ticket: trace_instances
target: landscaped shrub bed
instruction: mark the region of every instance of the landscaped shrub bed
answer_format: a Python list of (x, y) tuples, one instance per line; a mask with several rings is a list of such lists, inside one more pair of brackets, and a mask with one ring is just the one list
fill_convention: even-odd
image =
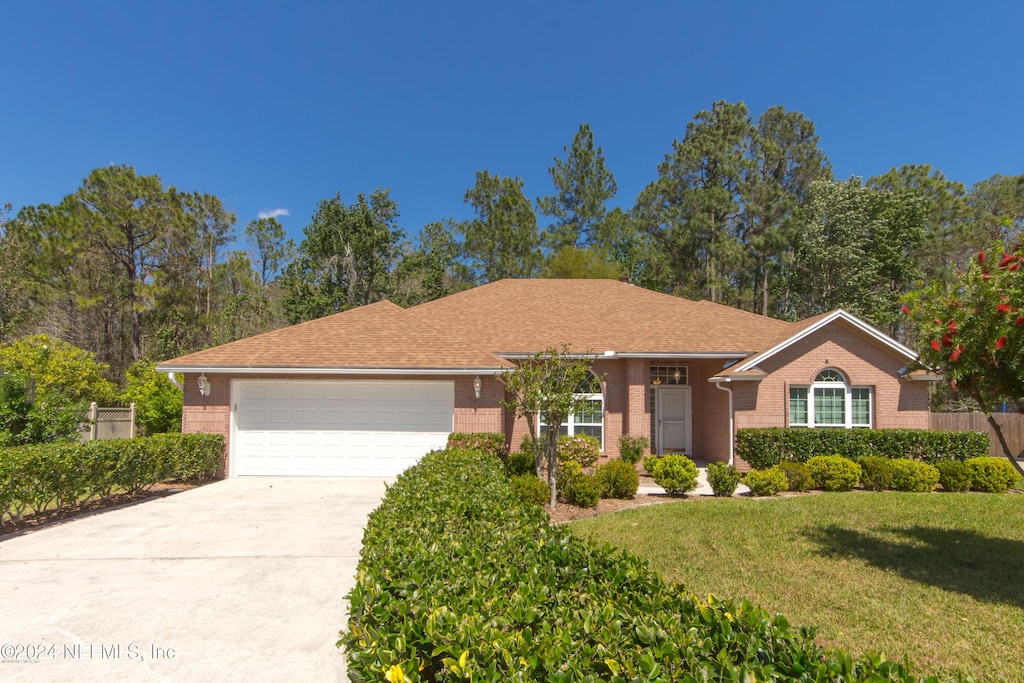
[(765, 469), (785, 461), (805, 462), (814, 456), (838, 454), (853, 460), (868, 456), (879, 456), (892, 459), (908, 458), (933, 464), (945, 460), (965, 460), (969, 458), (985, 456), (989, 453), (989, 436), (982, 432), (898, 429), (820, 429), (798, 428), (746, 428), (737, 430), (736, 454), (756, 469)]
[(899, 665), (877, 659), (861, 660), (816, 646), (811, 631), (791, 628), (782, 616), (771, 615), (743, 601), (704, 600), (663, 583), (644, 561), (609, 547), (593, 548), (561, 526), (550, 527), (542, 508), (520, 503), (494, 457), (477, 452), (450, 450), (432, 453), (400, 476), (367, 522), (355, 587), (351, 590), (348, 628), (337, 643), (347, 651), (349, 677), (356, 681), (429, 681), (452, 680), (501, 681), (912, 681)]
[(107, 497), (113, 492), (136, 493), (160, 481), (175, 478), (195, 480), (211, 476), (221, 467), (223, 460), (223, 436), (208, 434), (164, 434), (146, 438), (103, 440), (84, 443), (43, 444), (0, 449), (0, 511), (5, 519), (18, 523), (26, 512), (37, 514), (47, 510), (61, 512), (95, 499)]

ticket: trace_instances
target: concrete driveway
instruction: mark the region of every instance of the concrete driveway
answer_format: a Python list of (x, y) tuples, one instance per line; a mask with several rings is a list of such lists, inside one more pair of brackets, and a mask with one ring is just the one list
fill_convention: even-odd
[(344, 596), (352, 587), (366, 516), (380, 503), (385, 483), (378, 479), (276, 478), (235, 478), (0, 541), (0, 681), (344, 681), (344, 657), (335, 647), (339, 629), (346, 624)]

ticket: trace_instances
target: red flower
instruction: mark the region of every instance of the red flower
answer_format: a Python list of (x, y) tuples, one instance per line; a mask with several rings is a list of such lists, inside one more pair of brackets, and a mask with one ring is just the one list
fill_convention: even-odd
[(1004, 254), (999, 262), (998, 266), (1001, 268), (1005, 268), (1007, 265), (1015, 260), (1015, 256), (1011, 254)]
[(935, 351), (939, 351), (940, 349), (940, 344), (938, 340), (932, 340), (931, 343), (931, 348)]
[(952, 346), (952, 335), (948, 333), (943, 336), (941, 341), (942, 345), (948, 347)]
[(1007, 342), (1007, 338), (1004, 336), (1000, 336), (997, 341), (995, 345), (997, 349), (1002, 349), (1006, 346)]
[(989, 273), (985, 272), (984, 272), (980, 278), (984, 281), (988, 281), (991, 277)]
[(963, 345), (958, 345), (952, 352), (950, 356), (950, 362), (956, 362), (959, 358), (964, 348)]
[(1005, 303), (1001, 303), (996, 306), (998, 311), (1004, 314), (1009, 313), (1011, 309), (1010, 305)]
[(1024, 316), (1017, 318), (1014, 324), (1019, 327), (1024, 325)]
[(954, 334), (958, 331), (958, 327), (954, 320), (950, 320), (947, 325), (947, 329), (949, 329), (951, 333), (955, 333)]
[(910, 310), (908, 306), (904, 305), (901, 308), (902, 313), (906, 315), (910, 315)]
[(957, 390), (957, 384), (956, 380), (950, 380), (949, 385), (953, 390)]
[(979, 251), (977, 255), (977, 260), (978, 264), (983, 266), (985, 262), (985, 252), (983, 251)]
[(1016, 272), (1017, 271), (1019, 271), (1021, 265), (1020, 262), (1014, 262), (1013, 264), (1009, 266), (1008, 270)]

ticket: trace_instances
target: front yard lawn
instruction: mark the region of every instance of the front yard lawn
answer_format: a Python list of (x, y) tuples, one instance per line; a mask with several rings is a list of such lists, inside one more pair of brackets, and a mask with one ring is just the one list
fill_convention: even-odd
[(1024, 494), (930, 494), (854, 492), (765, 499), (710, 499), (634, 509), (571, 523), (574, 532), (601, 543), (608, 542), (645, 558), (668, 582), (681, 582), (696, 594), (748, 599), (765, 608), (785, 614), (792, 624), (818, 626), (818, 641), (860, 653), (880, 650), (899, 662), (906, 658), (917, 673), (968, 674), (981, 681), (1021, 681), (1024, 659)]

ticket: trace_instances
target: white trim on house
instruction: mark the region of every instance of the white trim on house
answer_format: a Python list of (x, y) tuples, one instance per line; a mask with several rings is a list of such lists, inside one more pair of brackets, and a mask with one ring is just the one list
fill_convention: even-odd
[(849, 313), (839, 309), (769, 349), (747, 359), (738, 364), (731, 372), (735, 373), (750, 369), (758, 363), (773, 356), (808, 336), (837, 320), (844, 320), (884, 345), (911, 360), (917, 360), (918, 355), (910, 349)]

